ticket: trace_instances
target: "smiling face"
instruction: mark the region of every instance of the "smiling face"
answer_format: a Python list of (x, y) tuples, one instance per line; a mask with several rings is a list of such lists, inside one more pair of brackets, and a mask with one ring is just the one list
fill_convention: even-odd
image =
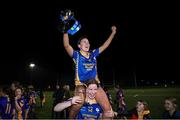
[(82, 51), (87, 52), (88, 52), (90, 48), (90, 44), (88, 39), (86, 38), (82, 38), (84, 39), (81, 39), (78, 45), (78, 46)]
[(144, 111), (144, 106), (143, 102), (138, 101), (136, 105), (136, 110), (139, 112)]
[(86, 94), (88, 98), (93, 99), (95, 98), (98, 88), (99, 87), (95, 84), (90, 84), (86, 89)]
[(18, 87), (15, 91), (15, 96), (20, 97), (21, 97), (22, 93), (22, 90), (19, 88)]

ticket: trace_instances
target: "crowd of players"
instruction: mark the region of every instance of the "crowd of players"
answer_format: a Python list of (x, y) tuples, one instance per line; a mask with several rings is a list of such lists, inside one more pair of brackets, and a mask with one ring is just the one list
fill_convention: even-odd
[[(27, 86), (27, 88), (25, 88), (17, 82), (13, 82), (10, 87), (1, 87), (0, 90), (0, 119), (34, 119), (38, 118), (36, 114), (37, 97), (39, 97), (40, 103), (40, 107), (43, 107), (45, 102), (45, 96), (42, 90), (36, 91), (35, 91), (33, 86), (31, 85)], [(126, 104), (123, 90), (118, 86), (115, 87), (116, 96), (115, 100), (113, 100), (107, 88), (104, 88), (104, 92), (105, 91), (112, 106), (116, 106), (117, 107), (113, 110), (114, 118), (129, 119), (152, 119), (150, 114), (151, 114), (150, 110), (146, 101), (142, 100), (138, 100), (137, 103), (133, 109), (129, 110), (127, 110), (127, 104)], [(70, 106), (67, 108), (61, 111), (54, 111), (55, 106), (59, 103), (63, 103), (67, 101), (70, 101), (77, 98), (72, 97), (70, 94), (70, 89), (68, 85), (65, 85), (61, 87), (58, 84), (52, 96), (53, 97), (53, 101), (51, 118), (54, 119), (68, 119)], [(180, 117), (180, 113), (177, 109), (177, 102), (176, 98), (170, 97), (169, 97), (164, 100), (164, 105), (165, 111), (162, 116), (162, 118), (167, 119), (179, 119)], [(100, 119), (101, 115), (100, 117), (101, 112), (100, 111), (97, 119)], [(92, 112), (91, 114), (96, 114)]]
[(37, 99), (35, 98), (39, 97), (40, 103), (40, 107), (44, 107), (43, 106), (45, 102), (45, 96), (42, 90), (35, 91), (33, 86), (31, 85), (25, 86), (27, 87), (22, 86), (19, 82), (15, 81), (9, 86), (4, 86), (0, 87), (0, 119), (35, 119), (37, 118), (35, 110), (37, 102)]

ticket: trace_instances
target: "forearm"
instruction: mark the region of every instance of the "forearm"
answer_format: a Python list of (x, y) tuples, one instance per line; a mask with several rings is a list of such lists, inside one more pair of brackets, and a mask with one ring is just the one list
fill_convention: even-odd
[(56, 112), (60, 112), (66, 108), (70, 107), (72, 104), (71, 100), (66, 101), (61, 103), (58, 103), (54, 108), (55, 113)]
[(69, 42), (69, 37), (67, 33), (64, 33), (63, 36), (63, 43), (65, 48), (69, 46), (70, 45)]
[(22, 110), (18, 103), (17, 104), (17, 100), (15, 100), (15, 107), (17, 111), (21, 111)]
[(110, 44), (112, 41), (114, 37), (115, 33), (112, 32), (109, 37), (104, 44), (105, 47), (107, 48)]
[(69, 43), (69, 37), (67, 33), (64, 33), (63, 38), (63, 43), (64, 47), (68, 54), (72, 57), (73, 53), (73, 49)]
[(112, 41), (114, 37), (115, 33), (112, 32), (108, 38), (103, 45), (99, 48), (100, 52), (100, 53), (104, 51), (110, 44)]

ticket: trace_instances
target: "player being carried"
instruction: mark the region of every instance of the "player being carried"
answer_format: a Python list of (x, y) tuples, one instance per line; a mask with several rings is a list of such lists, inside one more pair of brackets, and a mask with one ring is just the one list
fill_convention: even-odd
[[(80, 96), (83, 100), (84, 102), (85, 98), (85, 90), (84, 85), (87, 81), (88, 80), (92, 79), (96, 79), (99, 84), (100, 84), (97, 73), (97, 66), (96, 57), (101, 53), (109, 46), (113, 39), (116, 33), (116, 27), (112, 25), (111, 30), (112, 31), (111, 33), (107, 40), (105, 41), (103, 45), (98, 48), (91, 51), (90, 48), (90, 44), (88, 38), (84, 37), (80, 38), (78, 42), (78, 46), (79, 50), (77, 50), (77, 51), (73, 49), (69, 42), (69, 38), (68, 33), (64, 33), (63, 36), (63, 42), (65, 50), (66, 50), (70, 57), (72, 57), (74, 61), (76, 69), (75, 67), (75, 96)], [(96, 100), (100, 105), (103, 110), (103, 118), (109, 118), (109, 112), (111, 112), (112, 108), (104, 91), (100, 86), (97, 91)], [(72, 119), (74, 119), (79, 111), (83, 104), (83, 102), (80, 104), (72, 105), (69, 116)]]

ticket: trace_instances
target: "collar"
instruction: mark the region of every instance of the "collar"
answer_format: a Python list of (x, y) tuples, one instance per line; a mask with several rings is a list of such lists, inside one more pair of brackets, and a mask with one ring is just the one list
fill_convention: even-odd
[(91, 104), (89, 105), (94, 104), (96, 104), (98, 102), (94, 99), (96, 98), (92, 99), (86, 98), (86, 103)]
[(88, 52), (86, 53), (81, 50), (80, 51), (81, 55), (88, 59), (90, 56), (90, 52)]

